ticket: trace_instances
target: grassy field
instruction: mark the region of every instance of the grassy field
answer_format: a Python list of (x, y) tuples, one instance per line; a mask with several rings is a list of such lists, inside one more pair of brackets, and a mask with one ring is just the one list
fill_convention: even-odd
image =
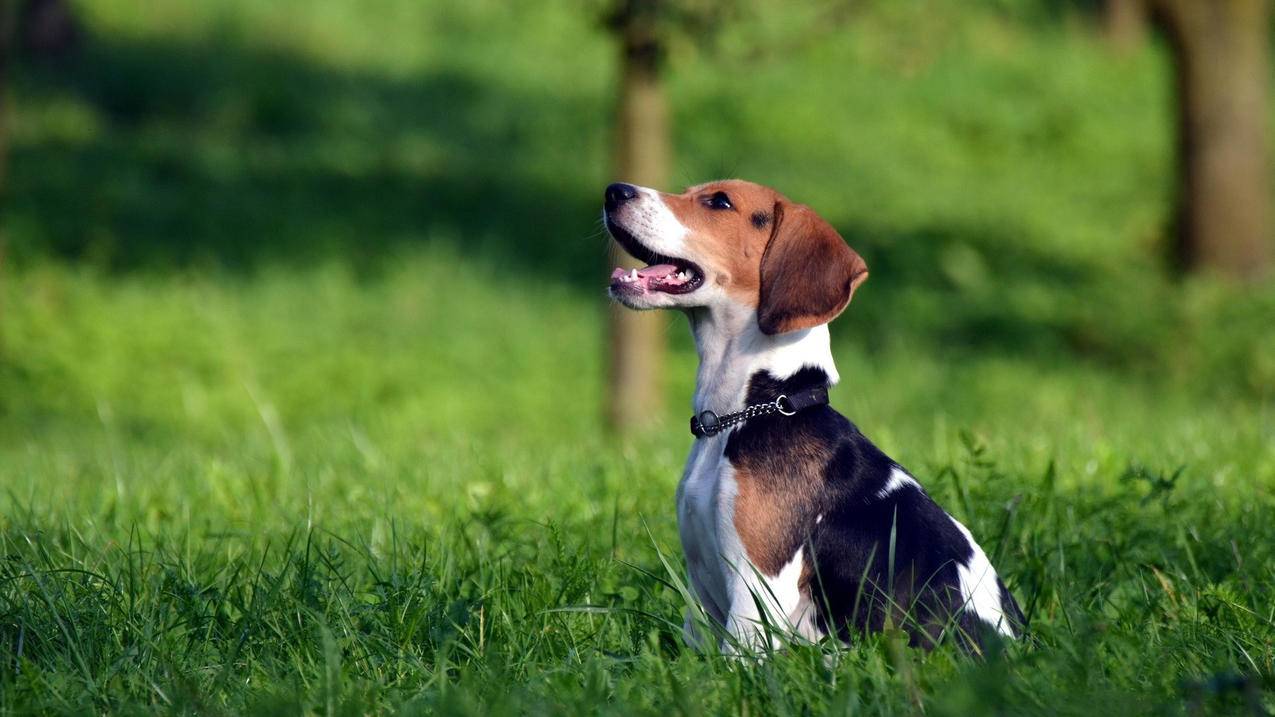
[(1159, 260), (1171, 191), (1168, 69), (1158, 48), (1112, 57), (1077, 17), (941, 2), (867, 4), (826, 33), (814, 12), (779, 19), (761, 7), (721, 33), (712, 52), (677, 44), (670, 69), (680, 184), (731, 174), (773, 184), (826, 214), (868, 261), (873, 275), (833, 331), (842, 378), (832, 400), (977, 534), (1030, 617), (1033, 639), (974, 661), (949, 648), (916, 653), (890, 633), (848, 647), (797, 646), (762, 661), (698, 655), (681, 645), (681, 564), (671, 497), (690, 440), (684, 429), (695, 358), (682, 319), (668, 315), (670, 410), (653, 432), (622, 444), (600, 430), (606, 244), (595, 218), (607, 171), (612, 54), (587, 3), (245, 2), (147, 3), (96, 0), (79, 6), (92, 36), (79, 59), (23, 66), (16, 81), (10, 182), (3, 217), (8, 252), (0, 276), (0, 711), (56, 713), (757, 714), (1254, 714), (1275, 709), (1275, 290), (1171, 278)]

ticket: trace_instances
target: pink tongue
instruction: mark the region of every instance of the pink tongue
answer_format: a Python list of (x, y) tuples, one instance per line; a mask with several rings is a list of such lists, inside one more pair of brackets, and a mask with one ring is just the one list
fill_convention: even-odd
[(639, 276), (649, 279), (656, 278), (663, 278), (669, 275), (676, 273), (678, 269), (675, 265), (669, 264), (657, 264), (639, 270)]

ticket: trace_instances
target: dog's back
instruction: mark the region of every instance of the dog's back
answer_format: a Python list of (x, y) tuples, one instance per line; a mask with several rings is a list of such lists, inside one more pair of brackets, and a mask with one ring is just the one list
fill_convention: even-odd
[[(733, 521), (751, 560), (763, 570), (775, 568), (806, 545), (799, 586), (816, 608), (819, 628), (848, 640), (852, 629), (878, 631), (890, 624), (907, 630), (913, 644), (931, 646), (946, 633), (977, 645), (988, 628), (1010, 637), (1020, 633), (1024, 621), (1019, 608), (968, 531), (938, 506), (911, 475), (889, 458), (843, 416), (829, 406), (819, 406), (791, 416), (766, 416), (751, 420), (728, 438), (725, 451), (739, 486)], [(793, 394), (827, 381), (821, 370), (807, 368), (780, 382), (765, 372), (752, 377), (747, 401), (751, 404)]]

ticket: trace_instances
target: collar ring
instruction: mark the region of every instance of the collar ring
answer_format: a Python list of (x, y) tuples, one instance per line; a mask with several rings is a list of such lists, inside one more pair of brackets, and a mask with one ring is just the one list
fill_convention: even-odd
[(791, 416), (796, 414), (797, 410), (786, 395), (780, 395), (775, 400), (774, 404), (777, 411), (784, 416)]

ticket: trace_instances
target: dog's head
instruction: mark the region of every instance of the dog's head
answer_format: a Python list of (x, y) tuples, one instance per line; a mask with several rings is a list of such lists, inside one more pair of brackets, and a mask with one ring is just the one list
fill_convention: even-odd
[(639, 270), (615, 269), (609, 290), (611, 297), (633, 309), (714, 307), (729, 302), (755, 310), (761, 332), (779, 334), (827, 323), (843, 311), (855, 290), (868, 276), (866, 264), (829, 224), (807, 206), (794, 203), (770, 188), (739, 180), (724, 180), (696, 186), (677, 196), (627, 184), (612, 184), (606, 189), (604, 217), (608, 231), (628, 253), (649, 266)]

